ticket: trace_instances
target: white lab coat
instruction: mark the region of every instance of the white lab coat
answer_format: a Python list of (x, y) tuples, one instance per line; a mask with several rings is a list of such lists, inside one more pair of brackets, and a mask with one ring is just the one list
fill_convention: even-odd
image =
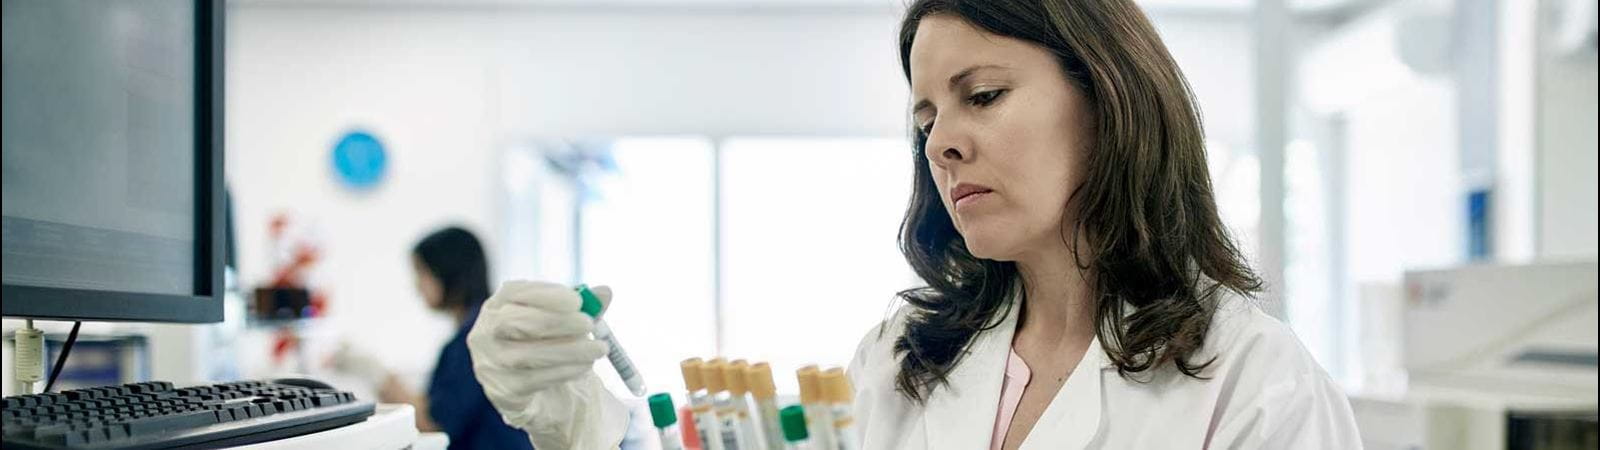
[[(1230, 297), (1220, 303), (1198, 362), (1215, 355), (1216, 361), (1201, 373), (1211, 379), (1201, 380), (1183, 376), (1171, 365), (1139, 376), (1146, 383), (1120, 377), (1096, 339), (1026, 438), (1021, 449), (1348, 449), (1362, 446), (1348, 400), (1287, 327), (1244, 300)], [(904, 326), (906, 308), (862, 338), (848, 372), (856, 389), (854, 412), (865, 449), (921, 449), (988, 450), (1000, 399), (1005, 364), (1017, 321), (1017, 307), (997, 327), (976, 336), (969, 353), (949, 375), (950, 385), (937, 388), (922, 406), (909, 401), (894, 388), (899, 361), (892, 348)]]

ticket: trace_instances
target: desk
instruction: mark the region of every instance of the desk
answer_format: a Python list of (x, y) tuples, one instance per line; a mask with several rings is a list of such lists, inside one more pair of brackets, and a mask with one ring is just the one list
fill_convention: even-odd
[(419, 433), (415, 427), (414, 408), (405, 404), (379, 404), (373, 416), (363, 422), (320, 432), (274, 441), (243, 446), (238, 448), (252, 450), (346, 449), (442, 449), (448, 445), (448, 438), (438, 433)]

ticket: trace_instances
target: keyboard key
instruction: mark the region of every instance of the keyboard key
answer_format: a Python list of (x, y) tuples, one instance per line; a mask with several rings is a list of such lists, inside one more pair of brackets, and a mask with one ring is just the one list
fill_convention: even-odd
[(37, 426), (32, 420), (21, 421), (7, 422), (3, 428), (3, 434), (6, 436), (31, 435)]
[(129, 427), (125, 424), (111, 424), (106, 427), (108, 440), (119, 440), (128, 438), (129, 436), (127, 431)]
[(216, 415), (208, 411), (195, 411), (166, 416), (150, 417), (132, 420), (127, 422), (128, 434), (135, 437), (143, 435), (158, 433), (169, 430), (192, 428), (218, 423)]
[(54, 424), (50, 425), (38, 427), (33, 430), (33, 436), (35, 440), (52, 443), (61, 443), (65, 441), (65, 436), (70, 430), (70, 425), (66, 424)]
[(323, 407), (332, 406), (340, 403), (337, 395), (329, 393), (330, 394), (321, 394), (312, 398), (314, 404), (319, 407)]
[(84, 446), (94, 442), (91, 439), (91, 432), (87, 430), (83, 430), (81, 431), (71, 431), (65, 434), (62, 438), (63, 444), (67, 446)]

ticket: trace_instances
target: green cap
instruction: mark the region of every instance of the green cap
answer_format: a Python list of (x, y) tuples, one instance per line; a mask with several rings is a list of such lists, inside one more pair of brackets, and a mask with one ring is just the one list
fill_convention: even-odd
[(582, 304), (579, 310), (591, 317), (598, 317), (602, 309), (601, 299), (588, 288), (586, 284), (580, 284), (575, 289), (579, 294), (582, 299)]
[(783, 432), (785, 439), (790, 442), (795, 442), (805, 440), (809, 437), (806, 425), (805, 412), (801, 405), (792, 405), (782, 409), (779, 414)]
[(669, 393), (659, 393), (649, 396), (648, 401), (649, 407), (655, 427), (660, 428), (664, 428), (672, 425), (677, 422), (677, 418), (673, 401)]

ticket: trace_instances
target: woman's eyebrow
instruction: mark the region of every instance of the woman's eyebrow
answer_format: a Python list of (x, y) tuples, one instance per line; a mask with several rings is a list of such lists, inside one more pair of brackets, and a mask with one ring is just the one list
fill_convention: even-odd
[[(967, 67), (949, 78), (948, 81), (948, 89), (954, 91), (964, 82), (979, 70), (988, 69), (1009, 70), (1010, 68), (1005, 66), (993, 64), (981, 64)], [(930, 100), (926, 99), (922, 99), (915, 104), (912, 109), (912, 114), (914, 115), (933, 106)]]
[(949, 89), (954, 90), (969, 78), (976, 72), (983, 69), (988, 69), (1009, 70), (1009, 67), (993, 64), (984, 64), (980, 65), (974, 65), (967, 68), (950, 77), (949, 82)]

